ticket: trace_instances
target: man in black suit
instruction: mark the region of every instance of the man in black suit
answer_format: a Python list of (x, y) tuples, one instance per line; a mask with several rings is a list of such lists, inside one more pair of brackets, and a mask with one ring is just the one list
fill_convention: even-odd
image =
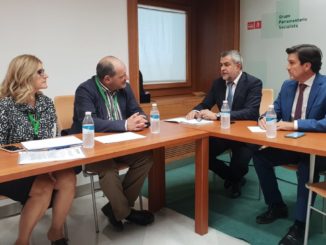
[[(224, 100), (231, 100), (229, 105), (231, 109), (231, 120), (257, 120), (259, 116), (259, 109), (262, 93), (262, 81), (254, 76), (242, 71), (242, 66), (243, 60), (238, 51), (234, 50), (222, 52), (220, 59), (220, 65), (221, 77), (213, 81), (212, 86), (208, 94), (200, 104), (195, 107), (192, 111), (187, 114), (187, 119), (191, 119), (199, 117), (210, 120), (218, 120), (220, 115), (209, 110), (216, 104), (220, 111)], [(231, 186), (231, 198), (238, 198), (241, 194), (241, 186), (245, 184), (245, 180), (243, 177), (248, 171), (248, 164), (256, 147), (250, 144), (223, 139), (210, 137), (209, 142), (209, 168), (225, 180), (224, 186), (227, 190)], [(229, 166), (216, 157), (229, 149), (233, 152)]]

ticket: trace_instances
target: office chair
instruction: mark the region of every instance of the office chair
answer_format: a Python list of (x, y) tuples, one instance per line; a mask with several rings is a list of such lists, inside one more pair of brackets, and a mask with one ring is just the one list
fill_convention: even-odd
[[(310, 183), (306, 184), (306, 186), (309, 190), (308, 205), (307, 209), (306, 226), (304, 240), (304, 244), (307, 245), (308, 243), (308, 239), (310, 222), (310, 218), (311, 210), (313, 210), (323, 215), (323, 227), (324, 229), (326, 213), (325, 210), (326, 189), (326, 181), (322, 182), (314, 183)], [(311, 203), (312, 199), (312, 194), (313, 192), (319, 195), (323, 198), (323, 206), (322, 210), (319, 209), (314, 207)]]
[[(83, 165), (82, 168), (84, 177), (89, 177), (90, 179), (90, 183), (93, 208), (93, 212), (95, 225), (95, 230), (97, 234), (99, 231), (99, 226), (97, 209), (95, 193), (98, 191), (101, 191), (101, 188), (95, 186), (94, 177), (94, 176), (99, 175), (95, 172), (94, 172), (86, 170), (85, 165)], [(129, 166), (126, 164), (119, 164), (119, 176), (124, 175), (124, 173), (128, 170)], [(140, 209), (143, 210), (143, 202), (141, 193), (139, 193), (139, 201)]]
[[(263, 90), (262, 88), (262, 96), (259, 111), (259, 115), (260, 115), (264, 114), (267, 110), (269, 105), (273, 104), (273, 93), (274, 93), (273, 89), (264, 88)], [(258, 184), (258, 198), (256, 199), (260, 200), (261, 198), (261, 187), (259, 183)], [(253, 164), (249, 164), (249, 166), (254, 166)], [(263, 145), (262, 147), (264, 147)]]

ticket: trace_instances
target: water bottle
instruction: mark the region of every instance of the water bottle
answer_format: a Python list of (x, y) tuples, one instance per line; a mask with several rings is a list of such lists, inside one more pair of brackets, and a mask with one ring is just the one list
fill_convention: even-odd
[(152, 108), (150, 112), (150, 119), (151, 127), (150, 125), (151, 131), (151, 133), (158, 134), (156, 133), (160, 133), (160, 115), (158, 110), (157, 105), (158, 104), (154, 103), (152, 104)]
[(269, 138), (276, 138), (277, 134), (276, 126), (277, 118), (274, 108), (274, 105), (269, 105), (268, 110), (266, 114), (266, 137)]
[(91, 112), (85, 112), (85, 116), (82, 125), (82, 131), (83, 147), (86, 148), (93, 148), (94, 146), (94, 122), (91, 116)]
[(221, 128), (224, 129), (229, 129), (230, 127), (230, 108), (228, 104), (228, 101), (226, 100), (224, 100), (223, 103), (221, 110), (220, 116)]

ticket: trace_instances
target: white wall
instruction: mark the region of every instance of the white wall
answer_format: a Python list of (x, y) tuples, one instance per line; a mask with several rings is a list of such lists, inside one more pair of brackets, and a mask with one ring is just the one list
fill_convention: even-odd
[[(285, 49), (296, 44), (307, 43), (315, 44), (326, 54), (326, 36), (324, 33), (326, 18), (325, 12), (326, 4), (326, 0), (240, 0), (241, 7), (240, 10), (240, 49), (245, 61), (244, 69), (262, 79), (265, 88), (273, 88), (275, 92), (274, 97), (276, 96), (284, 80), (289, 78), (286, 70), (287, 60), (287, 56)], [(250, 21), (258, 21), (262, 20), (262, 29), (247, 30), (247, 23)], [(298, 24), (295, 28), (282, 28), (287, 27), (292, 24)], [(326, 68), (326, 64), (322, 68), (321, 73), (325, 74)], [(281, 20), (292, 22), (290, 23), (281, 23), (281, 29), (279, 23)]]
[[(36, 55), (42, 60), (47, 74), (49, 75), (48, 86), (44, 93), (52, 98), (57, 95), (64, 95), (73, 94), (78, 85), (95, 74), (96, 65), (99, 59), (107, 55), (113, 55), (118, 57), (128, 65), (127, 0), (4, 0), (0, 0), (0, 79), (2, 83), (9, 63), (15, 56), (27, 53)], [(78, 177), (78, 184), (89, 183), (89, 179), (85, 180), (81, 174)]]
[(49, 76), (48, 82), (49, 88), (43, 92), (51, 98), (57, 95), (73, 94), (77, 86), (95, 73), (95, 68), (99, 59), (107, 55), (113, 55), (118, 57), (128, 64), (127, 0), (30, 0), (0, 0), (0, 81), (2, 82), (9, 63), (15, 56), (26, 53), (33, 54), (39, 57), (43, 62), (45, 70)]

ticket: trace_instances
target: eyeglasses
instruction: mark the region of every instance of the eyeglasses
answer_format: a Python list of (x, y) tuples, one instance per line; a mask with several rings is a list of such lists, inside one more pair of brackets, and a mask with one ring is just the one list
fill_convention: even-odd
[(45, 70), (43, 69), (39, 69), (38, 71), (37, 69), (37, 74), (38, 74), (43, 77), (45, 76)]

